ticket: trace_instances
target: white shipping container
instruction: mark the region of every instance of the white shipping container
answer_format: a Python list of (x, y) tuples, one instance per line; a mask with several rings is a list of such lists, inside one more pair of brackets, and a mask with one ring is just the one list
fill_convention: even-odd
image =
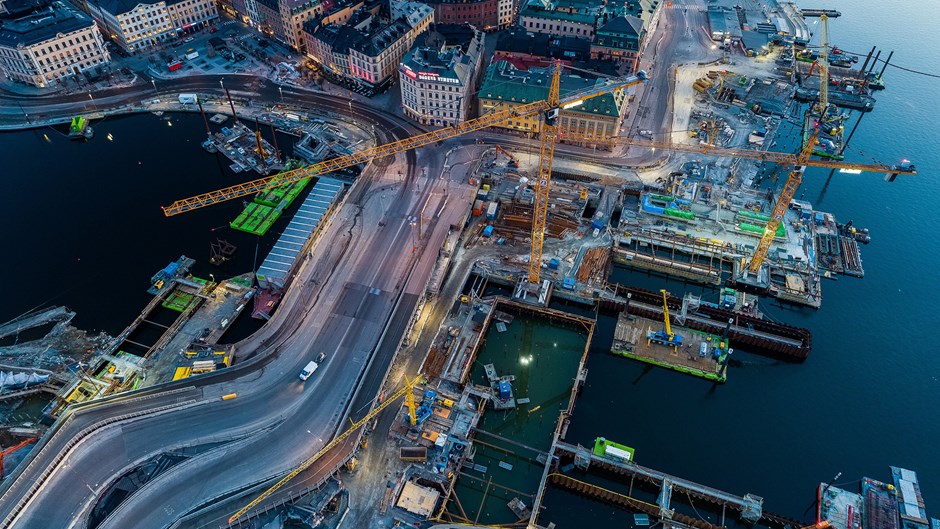
[(631, 458), (631, 454), (629, 452), (611, 445), (607, 445), (605, 448), (605, 455), (614, 459), (617, 459), (630, 462)]

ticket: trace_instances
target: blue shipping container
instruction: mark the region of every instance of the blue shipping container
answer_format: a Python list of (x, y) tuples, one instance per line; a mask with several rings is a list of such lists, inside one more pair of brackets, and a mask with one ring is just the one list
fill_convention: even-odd
[(557, 270), (558, 269), (560, 265), (560, 261), (556, 258), (552, 258), (549, 262), (549, 269)]
[(562, 285), (564, 289), (573, 290), (575, 285), (575, 281), (574, 278), (565, 278)]
[(486, 226), (483, 231), (483, 236), (488, 237), (492, 235), (494, 230), (493, 226)]
[(606, 225), (606, 221), (602, 218), (600, 219), (595, 219), (592, 223), (592, 229), (604, 229)]
[(498, 384), (499, 392), (499, 396), (501, 399), (505, 399), (509, 398), (511, 394), (511, 389), (509, 381), (500, 381)]

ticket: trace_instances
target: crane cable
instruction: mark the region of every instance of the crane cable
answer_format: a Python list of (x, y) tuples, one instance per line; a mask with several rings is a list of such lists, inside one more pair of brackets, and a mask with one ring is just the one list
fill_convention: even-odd
[[(887, 63), (886, 59), (876, 58), (878, 59), (872, 58), (875, 63), (884, 63), (889, 67), (895, 68), (907, 72), (933, 78), (940, 78), (940, 74), (923, 71), (905, 67), (891, 63)], [(861, 53), (848, 51), (841, 48), (839, 50), (847, 55), (851, 55), (859, 57), (864, 57), (868, 55), (867, 53)], [(806, 48), (814, 48), (812, 49), (821, 48), (817, 45), (812, 46), (806, 46)]]

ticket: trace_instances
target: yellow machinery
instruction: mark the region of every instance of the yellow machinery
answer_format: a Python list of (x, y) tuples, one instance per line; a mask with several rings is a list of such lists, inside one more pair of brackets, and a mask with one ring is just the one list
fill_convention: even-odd
[(420, 375), (410, 380), (405, 376), (405, 385), (388, 398), (384, 400), (365, 416), (357, 421), (353, 421), (348, 429), (322, 448), (315, 454), (303, 462), (296, 468), (273, 485), (230, 517), (228, 521), (231, 524), (246, 513), (269, 497), (295, 477), (310, 467), (324, 455), (341, 443), (365, 424), (372, 420), (382, 411), (402, 396), (411, 395), (411, 399), (405, 400), (409, 405), (409, 414), (413, 422), (414, 412), (413, 387), (421, 379)]
[(393, 155), (501, 124), (512, 118), (543, 114), (541, 157), (539, 167), (539, 174), (535, 182), (535, 204), (532, 229), (529, 282), (538, 283), (540, 279), (540, 267), (547, 211), (553, 153), (557, 132), (556, 123), (560, 108), (572, 108), (581, 104), (588, 99), (636, 85), (646, 81), (646, 74), (642, 71), (633, 76), (614, 80), (608, 84), (575, 92), (561, 99), (559, 88), (561, 63), (556, 61), (553, 66), (552, 78), (548, 98), (487, 114), (475, 119), (462, 122), (452, 127), (443, 128), (397, 141), (315, 163), (300, 169), (254, 180), (226, 188), (176, 201), (172, 205), (161, 208), (166, 216), (171, 216), (218, 203), (251, 195), (277, 185), (283, 185), (367, 162), (373, 159)]
[(664, 328), (659, 331), (648, 330), (647, 336), (648, 338), (648, 343), (655, 343), (676, 348), (680, 347), (682, 344), (683, 337), (672, 332), (668, 307), (668, 292), (664, 289), (660, 289), (663, 299)]
[[(686, 152), (732, 158), (739, 158), (793, 165), (782, 190), (777, 198), (770, 220), (766, 226), (760, 242), (747, 268), (752, 272), (757, 273), (761, 265), (800, 183), (806, 166), (811, 166), (886, 173), (886, 180), (890, 182), (899, 174), (916, 174), (915, 166), (905, 159), (898, 165), (864, 164), (841, 161), (811, 159), (811, 154), (817, 140), (818, 128), (808, 140), (799, 154), (773, 152), (734, 148), (724, 148), (701, 144), (695, 145), (681, 144), (620, 137), (600, 139), (590, 138), (593, 142), (645, 147), (676, 152)], [(588, 140), (587, 136), (565, 135), (565, 138), (573, 141)]]
[(664, 322), (665, 326), (665, 332), (671, 340), (674, 336), (671, 329), (670, 319), (668, 309), (668, 292), (664, 289), (660, 289), (663, 299)]
[(821, 38), (818, 64), (820, 73), (820, 94), (819, 109), (820, 119), (826, 120), (828, 106), (828, 83), (829, 79), (828, 68), (828, 26), (827, 21), (829, 17), (825, 14), (820, 15), (821, 29)]
[[(417, 422), (416, 410), (417, 408), (415, 401), (414, 395), (414, 391), (408, 391), (405, 396), (407, 409), (408, 409), (408, 419), (411, 426), (416, 426)], [(413, 382), (408, 381), (406, 377), (406, 386), (414, 388)]]

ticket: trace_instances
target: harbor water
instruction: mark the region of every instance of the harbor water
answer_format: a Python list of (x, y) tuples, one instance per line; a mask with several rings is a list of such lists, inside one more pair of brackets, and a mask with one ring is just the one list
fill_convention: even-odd
[[(862, 248), (866, 278), (824, 282), (822, 307), (819, 311), (763, 302), (770, 317), (814, 331), (814, 349), (805, 364), (787, 364), (749, 358), (731, 370), (728, 383), (717, 387), (699, 379), (647, 366), (608, 354), (616, 318), (602, 315), (595, 330), (588, 362), (588, 379), (568, 431), (568, 442), (590, 444), (598, 435), (636, 448), (636, 462), (740, 495), (749, 492), (764, 497), (766, 510), (810, 521), (816, 484), (841, 472), (844, 488), (855, 490), (862, 475), (888, 480), (890, 464), (917, 470), (929, 514), (940, 514), (940, 461), (934, 449), (940, 426), (933, 399), (940, 387), (940, 347), (929, 332), (940, 323), (935, 300), (940, 299), (940, 283), (934, 261), (940, 253), (940, 217), (934, 213), (940, 194), (940, 140), (934, 132), (940, 113), (932, 99), (940, 80), (888, 67), (875, 111), (866, 115), (847, 152), (847, 160), (892, 162), (909, 156), (921, 173), (886, 184), (878, 174), (836, 174), (827, 182), (828, 170), (808, 169), (801, 197), (846, 222), (871, 229), (872, 243)], [(204, 133), (199, 115), (154, 116), (144, 115), (93, 122), (97, 137), (89, 143), (71, 142), (53, 129), (0, 134), (0, 159), (4, 160), (8, 191), (0, 196), (6, 255), (0, 262), (0, 322), (39, 306), (63, 304), (78, 312), (76, 326), (117, 334), (150, 299), (145, 291), (154, 272), (182, 254), (197, 258), (196, 275), (226, 277), (252, 270), (274, 242), (288, 214), (262, 239), (227, 228), (243, 206), (234, 202), (167, 219), (158, 208), (176, 199), (246, 180), (200, 148)], [(830, 0), (822, 7), (841, 10), (842, 18), (830, 20), (831, 42), (846, 50), (866, 54), (873, 44), (896, 52), (891, 62), (916, 70), (940, 74), (940, 38), (936, 10), (912, 0), (887, 4), (873, 0)], [(546, 499), (546, 519), (563, 527), (631, 526), (632, 519), (613, 507), (552, 490)], [(695, 291), (714, 301), (714, 293), (698, 286), (618, 269), (612, 279), (652, 290)], [(218, 269), (208, 264), (209, 244), (219, 237), (239, 246), (233, 260)], [(253, 328), (246, 318), (234, 328), (232, 338)]]

